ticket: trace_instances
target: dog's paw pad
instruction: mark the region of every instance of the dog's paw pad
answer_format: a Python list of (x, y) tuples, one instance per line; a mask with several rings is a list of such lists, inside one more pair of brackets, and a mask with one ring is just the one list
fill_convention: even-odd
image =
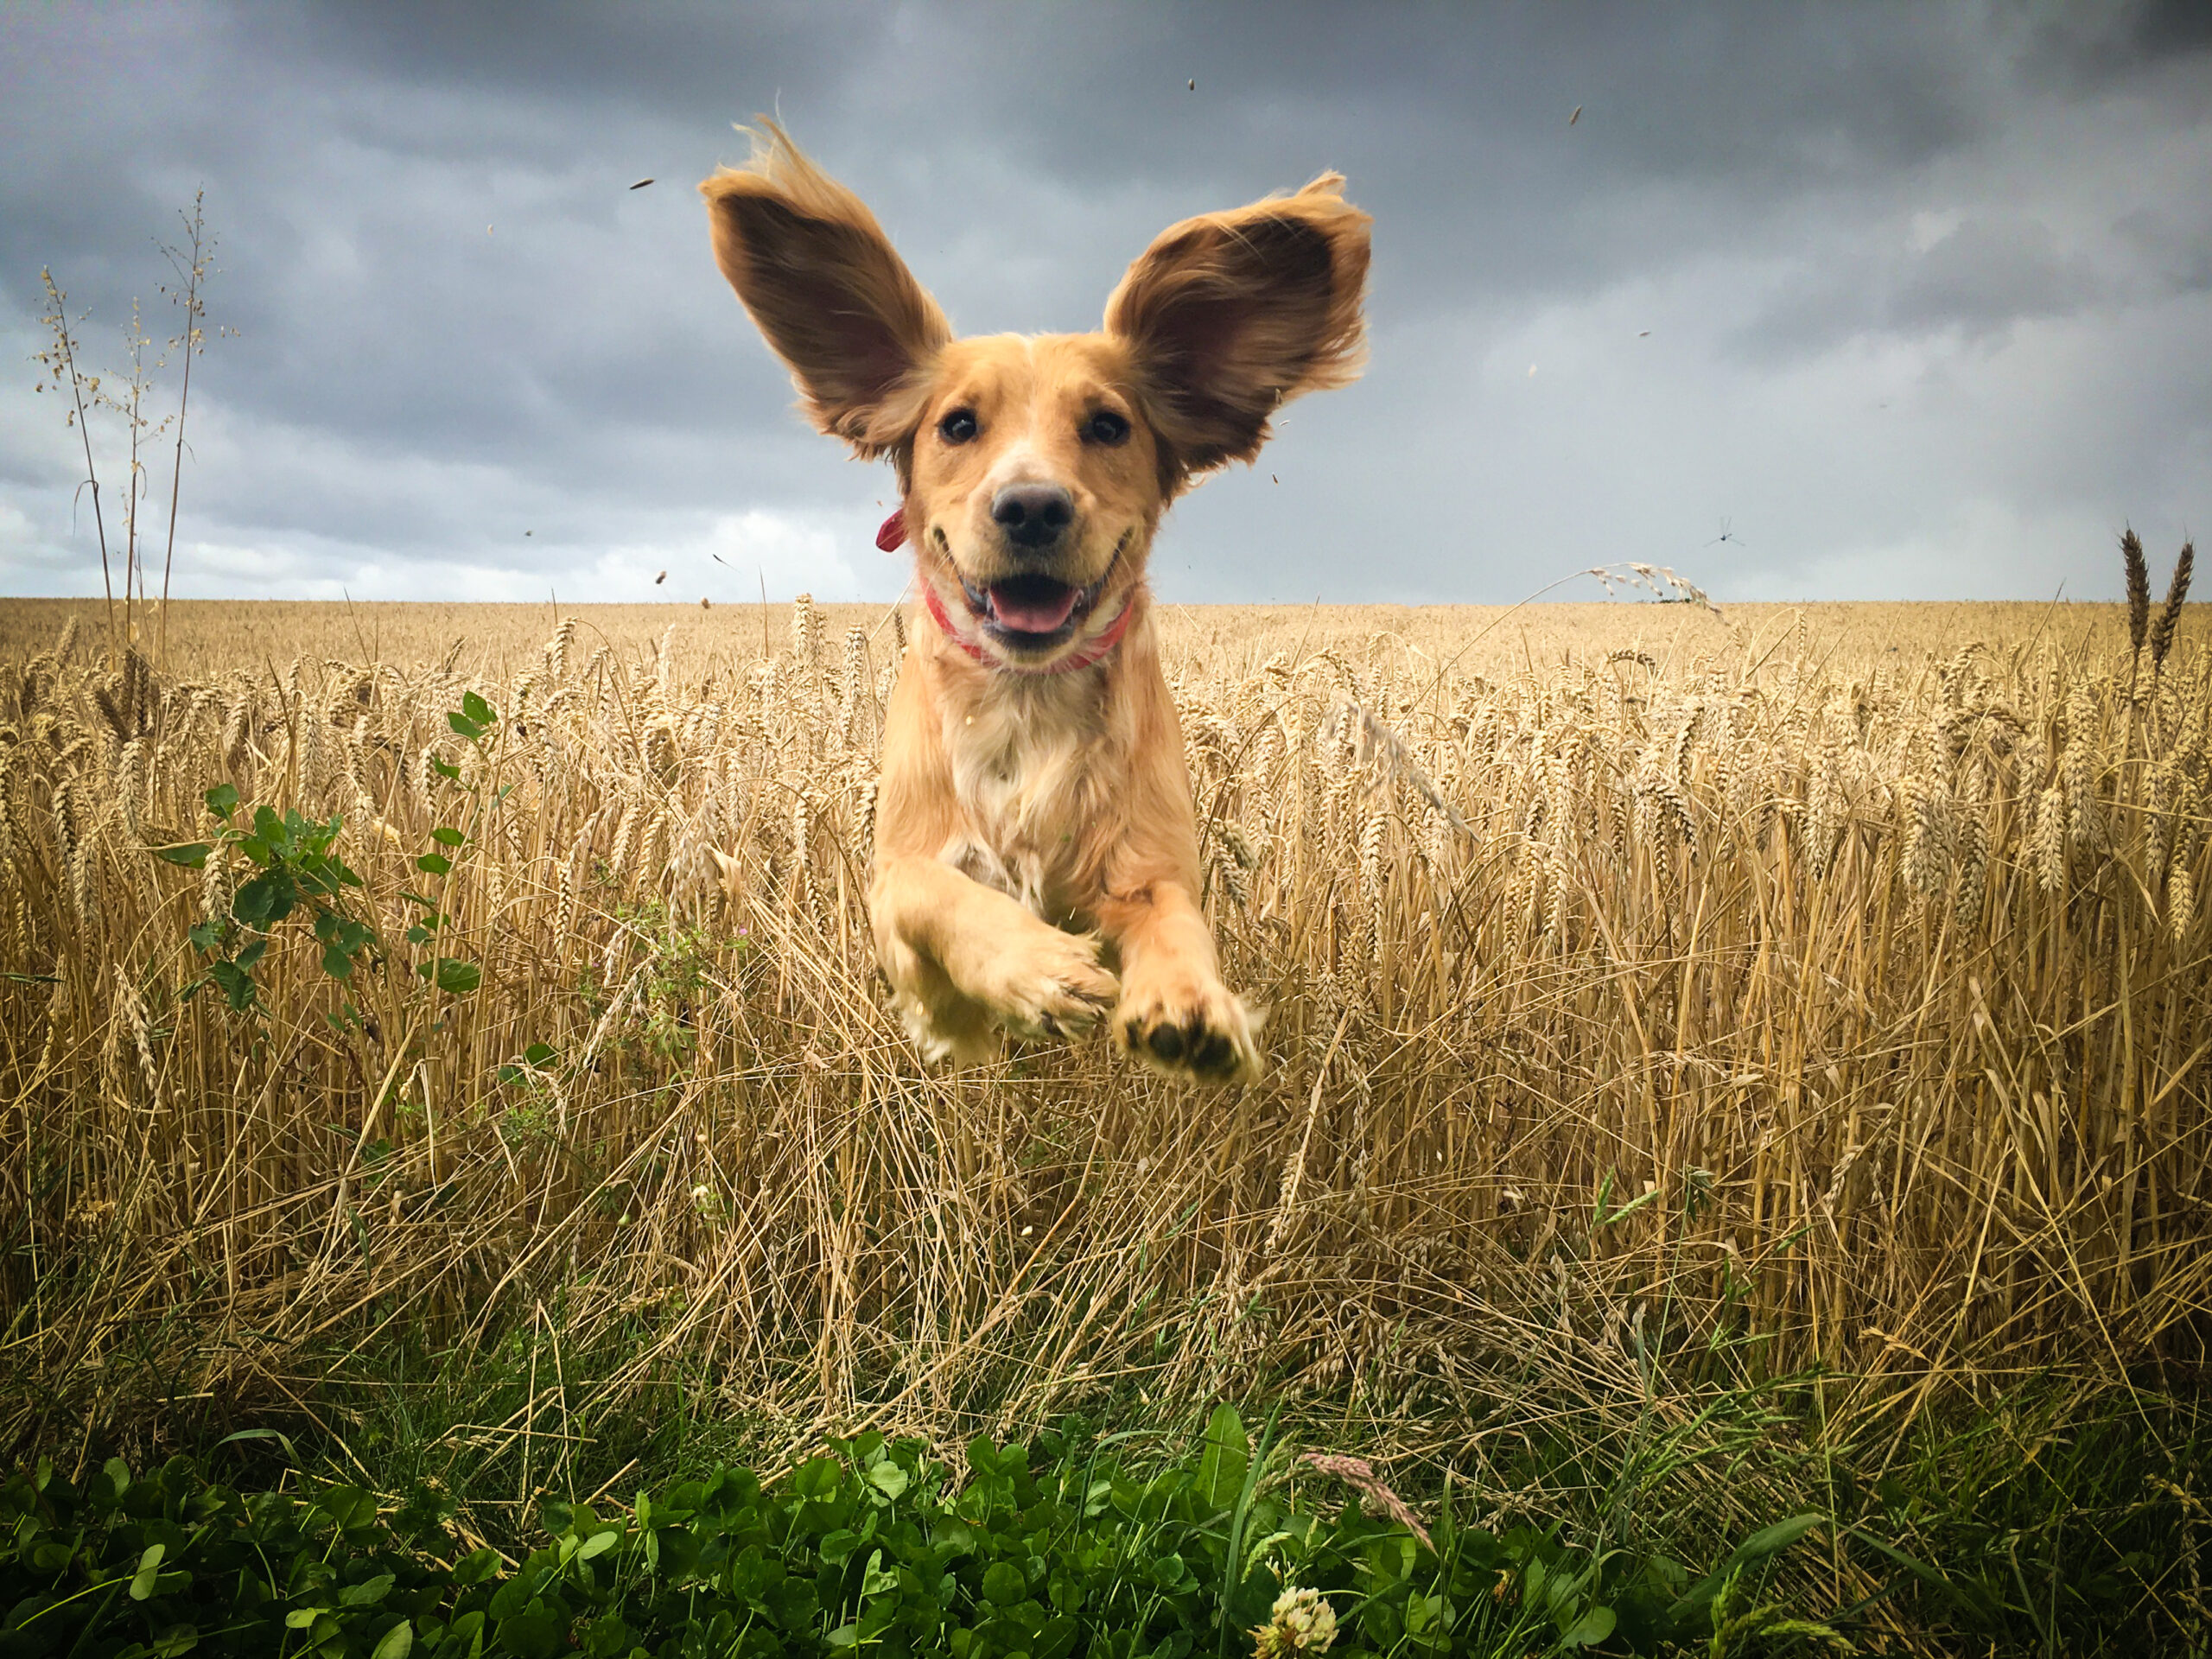
[(1134, 1057), (1172, 1075), (1212, 1083), (1250, 1081), (1258, 1076), (1260, 1063), (1248, 1014), (1236, 998), (1218, 988), (1189, 997), (1180, 1007), (1163, 998), (1139, 1008), (1124, 1007), (1115, 1026), (1122, 1047)]
[(1227, 1033), (1217, 1031), (1207, 1031), (1189, 1046), (1192, 1067), (1204, 1076), (1228, 1076), (1236, 1068), (1236, 1044)]

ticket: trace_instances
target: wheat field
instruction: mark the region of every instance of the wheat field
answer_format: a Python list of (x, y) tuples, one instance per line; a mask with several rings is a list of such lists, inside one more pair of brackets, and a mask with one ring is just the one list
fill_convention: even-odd
[[(304, 1399), (316, 1374), (400, 1328), (464, 1344), (541, 1324), (577, 1351), (619, 1351), (604, 1409), (678, 1371), (792, 1443), (858, 1420), (944, 1440), (1109, 1399), (1326, 1401), (1350, 1439), (1480, 1472), (1501, 1429), (1572, 1408), (1600, 1433), (1658, 1420), (1694, 1436), (1703, 1390), (1821, 1367), (1824, 1412), (1878, 1427), (1937, 1397), (2053, 1369), (2102, 1376), (2204, 1361), (2212, 1290), (2212, 659), (2201, 618), (2098, 607), (1542, 607), (1503, 612), (1172, 610), (1165, 631), (1227, 973), (1268, 1015), (1262, 1085), (1203, 1099), (1117, 1062), (1103, 1039), (1025, 1046), (984, 1071), (925, 1071), (883, 1006), (861, 910), (878, 721), (903, 626), (882, 608), (467, 607), (175, 607), (163, 669), (112, 645), (98, 605), (10, 601), (0, 613), (0, 1190), (6, 1439), (19, 1445), (168, 1401)], [(255, 867), (232, 845), (190, 869), (151, 850), (218, 840), (206, 791), (228, 783), (241, 804), (341, 823), (331, 849), (362, 880), (334, 902), (374, 936), (341, 981), (303, 910), (270, 923), (248, 1012), (221, 995), (192, 930), (226, 919)], [(441, 960), (477, 969), (474, 988), (439, 988)]]
[[(1969, 644), (2049, 645), (2067, 656), (2105, 656), (2128, 649), (2128, 609), (2121, 605), (1988, 601), (1935, 604), (1901, 602), (1730, 605), (1723, 615), (1694, 604), (1563, 602), (1519, 606), (1161, 606), (1156, 612), (1167, 652), (1193, 677), (1246, 668), (1280, 651), (1299, 660), (1323, 649), (1399, 649), (1414, 662), (1495, 680), (1618, 650), (1642, 651), (1664, 667), (1706, 658), (1739, 663), (1802, 648), (1832, 673), (1869, 672), (1880, 658), (1947, 658)], [(472, 678), (502, 679), (527, 668), (564, 616), (578, 618), (577, 649), (632, 658), (656, 654), (664, 638), (695, 680), (745, 669), (784, 650), (791, 636), (790, 604), (359, 604), (270, 601), (179, 601), (170, 604), (165, 639), (142, 606), (129, 620), (130, 637), (170, 675), (188, 678), (280, 671), (296, 659), (442, 666)], [(100, 602), (63, 599), (0, 599), (0, 662), (24, 661), (49, 650), (73, 615), (88, 642), (110, 628)], [(880, 660), (894, 630), (889, 605), (835, 604), (816, 607), (825, 639), (839, 640), (858, 626)], [(2183, 638), (2205, 638), (2209, 631), (2184, 612)], [(123, 607), (116, 606), (114, 631), (124, 629)]]

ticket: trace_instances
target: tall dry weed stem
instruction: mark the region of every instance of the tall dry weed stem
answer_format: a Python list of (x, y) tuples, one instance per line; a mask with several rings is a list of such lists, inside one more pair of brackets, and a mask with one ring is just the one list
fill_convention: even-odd
[[(86, 663), (70, 642), (0, 665), (0, 1283), (10, 1440), (123, 1408), (129, 1349), (181, 1395), (283, 1396), (306, 1354), (403, 1326), (461, 1341), (557, 1305), (568, 1344), (630, 1344), (605, 1405), (679, 1368), (798, 1436), (860, 1415), (938, 1435), (1027, 1421), (1110, 1391), (1338, 1390), (1377, 1432), (1427, 1443), (1573, 1398), (1625, 1422), (1649, 1408), (1653, 1376), (1690, 1392), (1728, 1365), (1842, 1367), (1834, 1411), (2063, 1363), (2113, 1370), (2162, 1356), (2202, 1363), (2212, 1289), (2212, 931), (2202, 916), (2212, 656), (2156, 633), (2156, 695), (2133, 697), (2133, 656), (2006, 645), (1923, 664), (1746, 648), (1683, 664), (1605, 652), (1484, 679), (1382, 636), (1338, 635), (1267, 658), (1221, 635), (1175, 664), (1227, 976), (1267, 1009), (1268, 1081), (1207, 1110), (1096, 1045), (1033, 1047), (982, 1072), (925, 1073), (881, 1004), (862, 906), (883, 680), (852, 633), (830, 685), (818, 611), (802, 603), (780, 656), (689, 668), (677, 647), (591, 650), (569, 620), (509, 677), (399, 662), (255, 664), (193, 681)], [(207, 836), (203, 791), (226, 781), (253, 805), (337, 815), (389, 959), (331, 980), (306, 929), (280, 930), (260, 968), (262, 1016), (180, 995), (200, 969), (187, 930), (227, 910), (239, 868), (174, 868), (149, 848)], [(472, 810), (472, 844), (442, 888), (441, 949), (483, 966), (483, 988), (417, 1019), (412, 857)], [(473, 690), (505, 714), (480, 763), (445, 718)]]

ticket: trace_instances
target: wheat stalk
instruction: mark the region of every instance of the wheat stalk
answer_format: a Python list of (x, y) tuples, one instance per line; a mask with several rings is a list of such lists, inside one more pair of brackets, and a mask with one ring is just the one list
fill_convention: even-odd
[(2150, 632), (2150, 641), (2155, 672), (2162, 671), (2173, 644), (2191, 580), (2194, 556), (2193, 542), (2185, 542), (2179, 552), (2166, 597)]
[(2126, 582), (2128, 633), (2132, 658), (2139, 658), (2144, 646), (2149, 620), (2150, 598), (2147, 563), (2139, 537), (2131, 527), (2124, 531), (2120, 542)]

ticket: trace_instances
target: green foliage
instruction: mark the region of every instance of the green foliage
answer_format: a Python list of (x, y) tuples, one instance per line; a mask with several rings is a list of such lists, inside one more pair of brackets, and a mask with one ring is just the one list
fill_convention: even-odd
[(2077, 1655), (2203, 1651), (2204, 1584), (2212, 1581), (2212, 1531), (2203, 1503), (2203, 1471), (2212, 1467), (2212, 1422), (2200, 1393), (2171, 1398), (2146, 1388), (2102, 1394), (2048, 1387), (2023, 1389), (1968, 1414), (1929, 1413), (1900, 1437), (1878, 1471), (1855, 1476), (1839, 1464), (1832, 1497), (1846, 1544), (1882, 1563), (1890, 1599), (1910, 1626), (1948, 1635), (1961, 1650)]
[(332, 1487), (310, 1502), (274, 1492), (247, 1497), (207, 1481), (182, 1459), (137, 1480), (118, 1459), (76, 1486), (44, 1465), (0, 1490), (0, 1656), (99, 1655), (106, 1659), (171, 1659), (193, 1652), (219, 1656), (315, 1654), (328, 1659), (404, 1659), (423, 1639), (453, 1628), (439, 1613), (455, 1605), (470, 1572), (481, 1580), (498, 1562), (489, 1550), (446, 1570), (424, 1560), (378, 1515), (376, 1499), (357, 1487)]
[(257, 808), (249, 824), (234, 823), (240, 799), (235, 786), (225, 783), (206, 791), (206, 808), (221, 823), (214, 842), (194, 842), (157, 849), (157, 856), (189, 868), (203, 868), (209, 855), (223, 847), (234, 849), (257, 869), (231, 894), (226, 915), (206, 920), (190, 929), (191, 942), (200, 954), (211, 958), (207, 975), (182, 993), (188, 999), (212, 982), (234, 1011), (255, 1008), (258, 1000), (253, 970), (265, 951), (271, 931), (298, 908), (308, 911), (326, 973), (342, 981), (351, 976), (358, 959), (375, 952), (378, 942), (372, 927), (346, 912), (343, 895), (363, 882), (333, 849), (343, 824), (335, 814), (327, 822), (308, 819), (291, 808), (281, 817), (267, 804)]
[[(702, 1001), (712, 993), (718, 976), (732, 962), (741, 977), (755, 959), (748, 936), (741, 929), (733, 941), (711, 926), (683, 918), (658, 899), (614, 906), (613, 919), (645, 948), (646, 965), (638, 982), (630, 1013), (612, 1035), (610, 1047), (639, 1062), (680, 1063), (689, 1058), (696, 1045)], [(601, 983), (595, 966), (587, 966), (581, 988), (586, 1008), (595, 1020), (619, 993), (619, 988)]]
[[(194, 950), (210, 959), (207, 976), (182, 991), (187, 1000), (213, 983), (233, 1011), (245, 1013), (259, 1007), (259, 989), (254, 974), (278, 925), (302, 906), (308, 912), (324, 973), (339, 981), (349, 981), (358, 963), (388, 953), (372, 925), (347, 913), (345, 893), (364, 884), (333, 849), (343, 827), (339, 814), (324, 822), (305, 818), (294, 808), (280, 816), (267, 804), (256, 808), (250, 824), (235, 823), (241, 796), (226, 782), (206, 791), (205, 806), (220, 825), (213, 842), (184, 842), (155, 848), (156, 857), (186, 868), (200, 869), (217, 851), (230, 848), (257, 868), (231, 895), (225, 915), (212, 917), (188, 930)], [(468, 995), (482, 982), (480, 966), (454, 957), (435, 954), (416, 967), (415, 973), (448, 996)], [(497, 713), (476, 693), (468, 691), (448, 720), (452, 729), (481, 751), (499, 721)], [(443, 880), (474, 837), (461, 829), (440, 824), (429, 835), (440, 850), (415, 858), (416, 870)], [(432, 945), (449, 918), (432, 897), (408, 891), (401, 895), (417, 910), (404, 937), (411, 946)], [(434, 757), (431, 765), (448, 783), (461, 780), (461, 769)], [(471, 809), (480, 817), (485, 804), (479, 790)]]
[(1105, 1459), (1098, 1445), (1045, 1433), (1031, 1446), (971, 1443), (960, 1486), (916, 1444), (861, 1433), (800, 1465), (772, 1491), (745, 1470), (723, 1468), (602, 1516), (586, 1504), (547, 1501), (540, 1514), (548, 1541), (517, 1564), (453, 1543), (436, 1495), (423, 1490), (389, 1515), (360, 1487), (333, 1486), (309, 1500), (278, 1492), (241, 1497), (180, 1459), (137, 1481), (116, 1460), (77, 1487), (44, 1465), (0, 1489), (0, 1659), (89, 1653), (113, 1659), (171, 1659), (185, 1654), (543, 1659), (580, 1650), (591, 1659), (882, 1653), (983, 1659), (1244, 1652), (1287, 1586), (1319, 1592), (1338, 1621), (1338, 1654), (1649, 1651), (1672, 1642), (1726, 1643), (1821, 1629), (1767, 1605), (1742, 1613), (1742, 1576), (1807, 1529), (1806, 1517), (1753, 1538), (1713, 1578), (1688, 1591), (1653, 1565), (1595, 1557), (1524, 1529), (1497, 1537), (1440, 1515), (1433, 1544), (1351, 1503), (1330, 1516), (1294, 1503), (1284, 1457), (1251, 1447), (1236, 1413), (1221, 1408), (1193, 1455), (1146, 1478)]

